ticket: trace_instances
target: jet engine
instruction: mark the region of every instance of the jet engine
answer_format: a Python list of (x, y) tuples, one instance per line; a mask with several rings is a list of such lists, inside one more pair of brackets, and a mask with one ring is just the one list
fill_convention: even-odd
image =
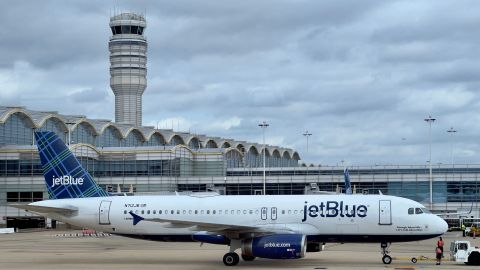
[(242, 242), (242, 256), (249, 258), (260, 257), (260, 258), (277, 259), (297, 259), (305, 256), (306, 248), (306, 236), (299, 234), (280, 234), (276, 235), (264, 236), (247, 239)]

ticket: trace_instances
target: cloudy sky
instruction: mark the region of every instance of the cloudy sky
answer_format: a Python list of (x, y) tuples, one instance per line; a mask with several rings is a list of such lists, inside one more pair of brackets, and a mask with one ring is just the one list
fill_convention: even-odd
[[(266, 143), (297, 149), (305, 162), (319, 164), (337, 164), (342, 160), (351, 165), (394, 164), (425, 164), (428, 159), (428, 127), (424, 120), (429, 114), (438, 119), (432, 126), (432, 163), (451, 163), (451, 149), (455, 163), (479, 163), (480, 151), (480, 1), (318, 1), (314, 0), (170, 1), (59, 1), (3, 1), (0, 10), (0, 105), (23, 105), (29, 109), (86, 115), (91, 118), (114, 119), (114, 98), (109, 86), (109, 16), (116, 10), (146, 13), (147, 27), (145, 34), (149, 42), (148, 61), (148, 85), (144, 97), (144, 124), (179, 130), (256, 142), (262, 142), (262, 133), (258, 125), (263, 119), (271, 125), (266, 132)], [(312, 133), (307, 153), (306, 139), (302, 134), (307, 130)], [(446, 131), (452, 126), (458, 131), (452, 138)]]

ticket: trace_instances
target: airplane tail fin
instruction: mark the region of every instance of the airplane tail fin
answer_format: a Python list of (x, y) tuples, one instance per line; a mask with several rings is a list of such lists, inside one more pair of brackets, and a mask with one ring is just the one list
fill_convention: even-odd
[(350, 179), (348, 168), (345, 168), (344, 172), (345, 186), (345, 194), (352, 194), (352, 191)]
[(78, 160), (61, 139), (53, 132), (48, 131), (46, 132), (35, 132), (35, 136), (42, 166), (46, 184), (50, 199), (80, 198), (91, 197), (105, 197), (109, 194), (98, 186), (87, 171), (82, 166)]

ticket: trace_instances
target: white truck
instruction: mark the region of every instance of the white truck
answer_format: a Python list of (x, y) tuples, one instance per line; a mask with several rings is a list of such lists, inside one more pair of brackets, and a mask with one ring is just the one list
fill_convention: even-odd
[(455, 241), (451, 243), (450, 248), (450, 257), (451, 261), (460, 262), (462, 262), (469, 265), (480, 265), (480, 249), (479, 247), (471, 246), (470, 242), (468, 241)]

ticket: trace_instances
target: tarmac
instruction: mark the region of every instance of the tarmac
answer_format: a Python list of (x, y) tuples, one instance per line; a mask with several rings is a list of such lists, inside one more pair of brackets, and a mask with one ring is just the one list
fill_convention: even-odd
[[(76, 231), (61, 232), (57, 231), (43, 231), (39, 232), (23, 232), (12, 234), (0, 234), (0, 269), (47, 269), (51, 270), (60, 269), (135, 269), (139, 270), (150, 269), (267, 269), (421, 269), (479, 269), (479, 266), (468, 266), (462, 263), (443, 261), (441, 266), (435, 266), (434, 251), (437, 239), (404, 243), (393, 243), (390, 249), (390, 254), (394, 259), (390, 265), (384, 265), (381, 260), (380, 244), (327, 244), (325, 251), (314, 253), (307, 253), (306, 257), (298, 260), (282, 260), (256, 259), (251, 262), (240, 261), (239, 265), (232, 267), (223, 266), (222, 257), (229, 250), (226, 246), (195, 243), (170, 243), (139, 240), (104, 234), (98, 237), (94, 236), (78, 236)], [(463, 238), (459, 232), (450, 232), (444, 235), (445, 247), (445, 260), (449, 257), (448, 249), (451, 241), (465, 239), (469, 240), (474, 244), (480, 247), (480, 239)], [(420, 258), (416, 264), (409, 261), (413, 257)]]

